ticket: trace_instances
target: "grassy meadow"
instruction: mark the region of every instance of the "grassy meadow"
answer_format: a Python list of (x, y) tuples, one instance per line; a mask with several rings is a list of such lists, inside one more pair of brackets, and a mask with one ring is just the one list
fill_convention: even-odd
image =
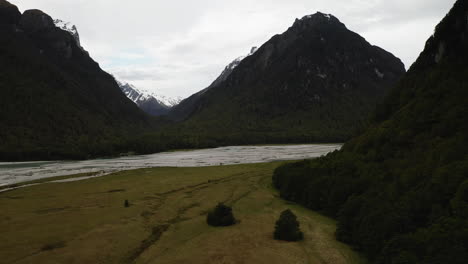
[[(279, 198), (271, 183), (271, 176), (274, 169), (282, 163), (272, 163), (194, 168), (157, 168), (126, 171), (98, 178), (74, 182), (60, 183), (47, 183), (0, 193), (0, 263), (216, 263), (366, 263), (363, 259), (346, 245), (336, 241), (334, 237), (336, 226), (333, 220)], [(291, 208), (298, 217), (306, 239), (300, 242), (283, 242), (273, 240), (274, 225), (281, 211)], [(206, 213), (219, 202), (223, 202), (233, 207), (234, 216), (241, 222), (233, 226), (221, 228), (210, 227), (206, 223)], [(124, 202), (127, 198), (131, 206), (125, 209)]]

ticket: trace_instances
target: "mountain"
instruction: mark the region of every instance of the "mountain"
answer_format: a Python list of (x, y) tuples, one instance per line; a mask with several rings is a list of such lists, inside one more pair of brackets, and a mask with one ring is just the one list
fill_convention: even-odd
[(151, 115), (155, 116), (159, 116), (167, 114), (171, 108), (179, 103), (181, 99), (175, 98), (177, 99), (162, 96), (158, 96), (146, 91), (139, 90), (134, 86), (128, 83), (123, 82), (116, 80), (119, 86), (123, 93), (145, 112)]
[(0, 0), (0, 86), (0, 160), (18, 160), (72, 158), (82, 158), (114, 154), (127, 149), (122, 146), (127, 138), (150, 126), (149, 117), (145, 114), (121, 92), (113, 77), (102, 70), (99, 66), (80, 46), (75, 35), (55, 26), (53, 18), (39, 10), (28, 10), (21, 14), (17, 7), (4, 0)]
[(195, 109), (197, 105), (198, 101), (206, 91), (218, 85), (227, 79), (228, 77), (239, 64), (243, 60), (247, 57), (252, 55), (259, 49), (256, 47), (252, 47), (249, 53), (245, 56), (241, 56), (235, 59), (230, 63), (226, 66), (219, 76), (213, 81), (211, 85), (204, 89), (181, 101), (174, 107), (170, 110), (168, 115), (172, 119), (177, 121), (181, 121), (187, 118)]
[(434, 35), (429, 38), (423, 51), (404, 77), (376, 110), (371, 126), (359, 136), (346, 143), (342, 150), (318, 159), (287, 165), (277, 169), (273, 177), (274, 184), (280, 191), (281, 197), (304, 205), (312, 209), (321, 211), (338, 219), (337, 238), (364, 252), (373, 263), (465, 263), (468, 258), (468, 84), (468, 25), (467, 21), (468, 1), (459, 0), (436, 28)]
[(291, 28), (282, 34), (274, 36), (251, 55), (235, 63), (233, 69), (226, 68), (228, 75), (222, 75), (209, 87), (185, 100), (168, 114), (177, 121), (184, 120), (174, 131), (191, 131), (183, 135), (214, 142), (214, 145), (233, 144), (344, 141), (365, 125), (371, 111), (387, 92), (389, 88), (395, 84), (405, 72), (404, 66), (398, 58), (378, 47), (372, 45), (359, 35), (349, 30), (335, 16), (319, 13), (296, 20)]

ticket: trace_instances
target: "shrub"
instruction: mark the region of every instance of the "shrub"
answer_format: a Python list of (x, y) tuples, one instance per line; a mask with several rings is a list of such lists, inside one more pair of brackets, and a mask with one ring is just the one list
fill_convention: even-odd
[(221, 203), (219, 203), (212, 211), (208, 213), (207, 218), (207, 223), (212, 226), (228, 226), (233, 225), (237, 222), (236, 221), (232, 213), (232, 208)]
[(287, 209), (281, 213), (279, 220), (276, 223), (274, 235), (274, 238), (278, 240), (291, 241), (299, 241), (303, 239), (303, 234), (299, 228), (299, 223), (297, 220), (297, 218), (291, 210)]

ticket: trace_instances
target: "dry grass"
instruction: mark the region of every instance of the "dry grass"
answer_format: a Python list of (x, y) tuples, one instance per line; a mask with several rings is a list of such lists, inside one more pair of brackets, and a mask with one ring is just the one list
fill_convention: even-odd
[[(279, 199), (276, 192), (271, 188), (271, 173), (279, 163), (258, 164), (197, 168), (157, 168), (122, 172), (100, 178), (68, 183), (51, 183), (0, 193), (0, 232), (2, 236), (0, 243), (0, 263), (215, 263), (363, 263), (362, 259), (345, 245), (334, 240), (335, 221), (298, 206)], [(298, 216), (306, 239), (298, 243), (279, 242), (272, 239), (274, 224), (281, 211), (290, 207)], [(234, 216), (242, 222), (231, 227), (219, 228), (210, 227), (205, 222), (206, 212), (220, 202), (233, 206)], [(131, 206), (124, 209), (124, 199), (129, 199)]]

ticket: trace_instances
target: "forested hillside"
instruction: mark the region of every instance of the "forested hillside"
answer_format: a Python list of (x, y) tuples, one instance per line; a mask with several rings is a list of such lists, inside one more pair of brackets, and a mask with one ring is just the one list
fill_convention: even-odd
[(122, 146), (124, 141), (136, 132), (149, 127), (148, 117), (121, 92), (113, 77), (102, 70), (79, 45), (71, 34), (55, 26), (51, 17), (39, 10), (29, 10), (21, 14), (17, 7), (4, 0), (0, 1), (0, 160), (56, 159), (61, 158), (83, 158), (115, 154), (128, 149)]
[(427, 41), (425, 49), (406, 75), (375, 113), (371, 127), (361, 135), (346, 143), (343, 149), (316, 160), (301, 162), (284, 166), (276, 170), (273, 177), (274, 184), (280, 191), (283, 198), (298, 202), (312, 209), (321, 211), (338, 219), (337, 238), (364, 252), (375, 263), (466, 263), (468, 256), (468, 48), (468, 1), (459, 0), (435, 30), (435, 34)]

